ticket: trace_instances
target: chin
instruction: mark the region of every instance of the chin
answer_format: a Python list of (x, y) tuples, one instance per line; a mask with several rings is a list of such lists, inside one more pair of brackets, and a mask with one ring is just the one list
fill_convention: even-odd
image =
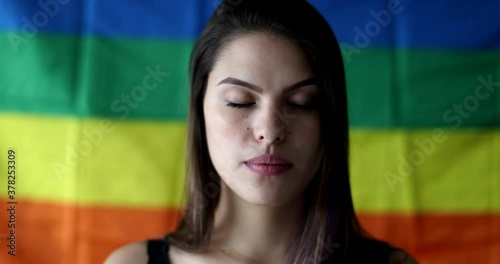
[(285, 204), (291, 200), (290, 195), (282, 194), (284, 193), (275, 192), (268, 190), (260, 190), (252, 193), (248, 193), (240, 195), (236, 194), (242, 199), (251, 204), (262, 206), (266, 206), (273, 207), (280, 206)]

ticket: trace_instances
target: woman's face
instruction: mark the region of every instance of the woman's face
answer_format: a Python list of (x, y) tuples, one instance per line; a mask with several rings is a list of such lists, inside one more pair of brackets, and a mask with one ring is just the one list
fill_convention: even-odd
[[(319, 88), (313, 80), (314, 75), (302, 50), (291, 41), (268, 34), (245, 34), (234, 39), (221, 50), (213, 68), (209, 75), (203, 106), (206, 125), (206, 136), (210, 155), (215, 168), (231, 194), (253, 204), (277, 206), (299, 197), (318, 169), (321, 159), (319, 103)], [(271, 154), (278, 155), (290, 162), (291, 166), (272, 166), (266, 168), (289, 168), (284, 173), (269, 172), (273, 175), (264, 175), (250, 169), (251, 164), (247, 165), (247, 161), (263, 154)], [(228, 103), (241, 104), (240, 109)], [(293, 90), (286, 89), (295, 86)], [(262, 165), (252, 165), (257, 168)]]

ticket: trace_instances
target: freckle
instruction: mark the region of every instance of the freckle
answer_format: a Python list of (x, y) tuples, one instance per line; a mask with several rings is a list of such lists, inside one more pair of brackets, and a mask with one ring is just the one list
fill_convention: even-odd
[(290, 134), (292, 134), (292, 132), (287, 133)]

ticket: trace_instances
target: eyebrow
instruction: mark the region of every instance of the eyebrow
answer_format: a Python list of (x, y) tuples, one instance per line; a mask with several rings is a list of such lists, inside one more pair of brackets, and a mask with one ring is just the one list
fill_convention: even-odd
[[(217, 86), (223, 84), (231, 84), (241, 86), (252, 90), (259, 93), (262, 93), (263, 89), (255, 85), (239, 79), (231, 77), (227, 77), (218, 83)], [(317, 85), (317, 78), (313, 77), (312, 77), (305, 79), (289, 86), (285, 88), (283, 93), (285, 94), (302, 87), (310, 85)]]

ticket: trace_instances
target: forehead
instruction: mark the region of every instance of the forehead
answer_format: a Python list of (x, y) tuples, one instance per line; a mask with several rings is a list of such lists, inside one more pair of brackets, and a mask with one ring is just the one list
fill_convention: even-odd
[(251, 33), (238, 36), (234, 38), (221, 49), (213, 67), (211, 74), (221, 80), (229, 76), (262, 82), (262, 85), (267, 84), (272, 84), (281, 85), (313, 76), (313, 72), (302, 48), (290, 40), (267, 33)]

